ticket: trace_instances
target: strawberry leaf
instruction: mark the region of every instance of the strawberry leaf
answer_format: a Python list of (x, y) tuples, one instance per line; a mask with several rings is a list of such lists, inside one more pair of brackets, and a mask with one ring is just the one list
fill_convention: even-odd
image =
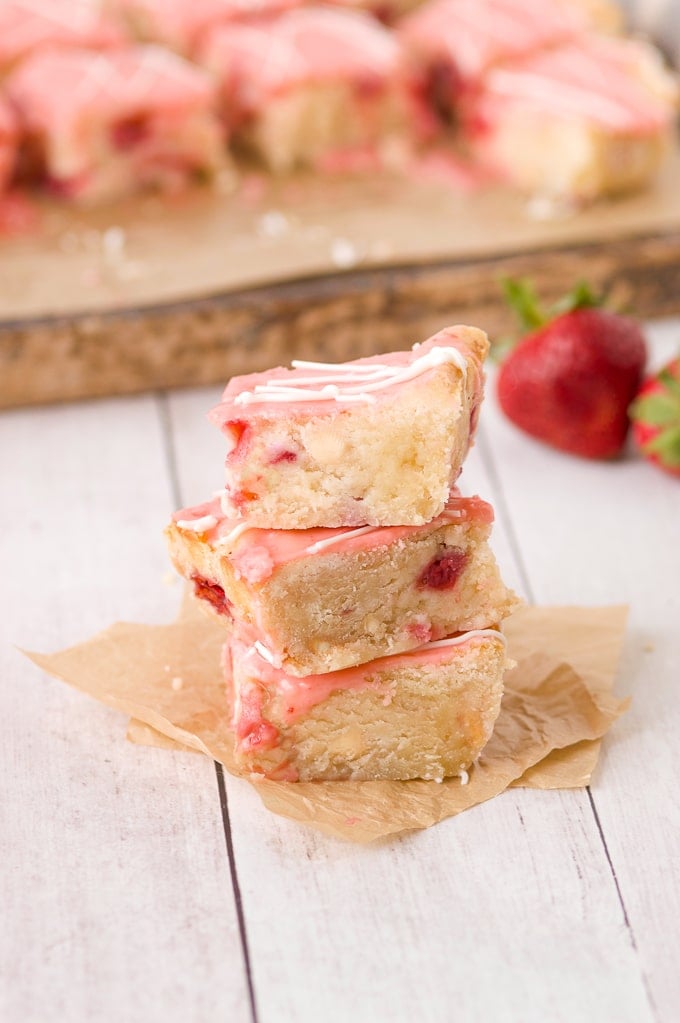
[(674, 424), (680, 424), (680, 403), (671, 396), (660, 394), (639, 397), (630, 407), (630, 414), (634, 418), (650, 425), (663, 426)]
[(555, 303), (550, 308), (550, 318), (580, 309), (589, 308), (597, 308), (603, 304), (603, 297), (596, 295), (587, 282), (581, 279), (569, 293)]
[(670, 368), (666, 366), (659, 372), (658, 377), (659, 382), (672, 394), (678, 399), (680, 399), (680, 368), (674, 374)]
[(525, 279), (502, 278), (501, 283), (507, 302), (516, 314), (519, 320), (522, 331), (532, 331), (544, 325), (547, 321), (540, 308), (536, 294), (530, 282)]
[(657, 455), (664, 465), (672, 467), (680, 467), (680, 425), (663, 431), (643, 446), (643, 450), (647, 453)]
[(551, 306), (545, 314), (541, 308), (536, 294), (530, 281), (524, 278), (503, 278), (501, 282), (507, 302), (517, 315), (522, 330), (526, 332), (536, 330), (558, 316), (580, 309), (601, 307), (604, 303), (604, 296), (596, 294), (585, 280), (578, 281), (572, 290)]

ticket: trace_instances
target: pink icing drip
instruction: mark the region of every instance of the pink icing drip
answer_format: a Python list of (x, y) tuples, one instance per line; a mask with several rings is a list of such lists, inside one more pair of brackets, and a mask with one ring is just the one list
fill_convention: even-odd
[(194, 521), (211, 515), (217, 517), (222, 515), (218, 499), (214, 499), (186, 509), (179, 510), (173, 514), (172, 518), (173, 522), (184, 521)]
[(462, 79), (475, 79), (497, 61), (525, 54), (535, 49), (567, 39), (585, 27), (584, 20), (577, 7), (559, 2), (538, 0), (434, 0), (406, 20), (403, 29), (404, 40), (427, 58), (446, 57), (455, 65), (457, 76)]
[(399, 58), (399, 48), (393, 36), (363, 13), (341, 11), (322, 7), (294, 10), (280, 19), (280, 27), (283, 37), (291, 41), (304, 62), (307, 76), (314, 78), (334, 78), (341, 79), (387, 77), (395, 72)]
[(205, 108), (212, 100), (213, 86), (208, 76), (179, 57), (156, 46), (143, 46), (96, 54), (79, 50), (50, 51), (34, 54), (8, 80), (8, 94), (18, 108), (29, 130), (51, 132), (57, 124), (62, 131), (84, 117), (96, 117), (98, 122), (127, 117), (148, 111), (181, 112), (194, 108)]
[(98, 50), (122, 44), (124, 40), (123, 32), (90, 0), (3, 0), (0, 4), (0, 67), (12, 63), (35, 51), (51, 46), (76, 46)]
[[(278, 367), (264, 372), (235, 377), (229, 382), (222, 396), (222, 400), (209, 414), (208, 419), (224, 431), (228, 431), (232, 422), (264, 418), (270, 419), (287, 418), (303, 413), (336, 415), (342, 406), (338, 401), (300, 400), (285, 402), (263, 401), (252, 405), (236, 403), (237, 396), (273, 381), (312, 390), (318, 389), (319, 383), (299, 384), (298, 380), (313, 380), (317, 377), (324, 382), (328, 380), (329, 374), (327, 370), (293, 369)], [(471, 350), (465, 340), (457, 335), (453, 327), (441, 331), (413, 350), (401, 351), (360, 359), (347, 364), (340, 364), (333, 369), (341, 370), (343, 365), (354, 366), (374, 366), (407, 367), (434, 349), (444, 347), (455, 348), (469, 360), (473, 358)], [(372, 393), (377, 402), (388, 400), (405, 384), (395, 383)], [(481, 392), (481, 366), (475, 365), (477, 390)], [(419, 379), (427, 379), (437, 369), (430, 369)]]
[[(420, 532), (429, 531), (447, 523), (477, 522), (491, 524), (493, 520), (493, 508), (479, 497), (462, 497), (457, 491), (452, 493), (444, 511), (430, 523), (419, 526), (376, 527), (367, 532), (357, 535), (355, 531), (342, 528), (317, 528), (305, 530), (269, 530), (254, 528), (240, 532), (232, 546), (225, 544), (222, 550), (242, 577), (250, 584), (256, 585), (265, 581), (282, 565), (313, 554), (309, 554), (309, 547), (335, 537), (338, 541), (321, 550), (319, 554), (351, 553), (390, 545)], [(223, 515), (219, 499), (175, 512), (173, 521), (193, 521), (212, 515), (217, 521), (216, 525), (205, 532), (206, 540), (214, 547), (236, 527), (242, 525), (242, 520), (230, 520)]]
[(279, 737), (278, 729), (262, 717), (263, 690), (259, 684), (254, 682), (247, 685), (242, 686), (239, 692), (238, 709), (234, 723), (236, 736), (239, 747), (243, 752), (252, 749), (271, 749), (277, 745)]
[(149, 34), (155, 38), (185, 49), (191, 49), (199, 40), (201, 35), (216, 25), (255, 16), (262, 16), (294, 6), (297, 0), (117, 0), (119, 6), (131, 13), (134, 20), (141, 20), (149, 29)]
[[(637, 133), (655, 132), (668, 124), (673, 113), (669, 84), (657, 92), (644, 80), (643, 67), (651, 63), (649, 50), (633, 41), (591, 36), (584, 37), (549, 51), (536, 53), (520, 61), (493, 69), (486, 78), (477, 104), (472, 102), (473, 119), (492, 125), (510, 106), (523, 105), (549, 115), (581, 119), (601, 125), (610, 130)], [(659, 80), (664, 72), (655, 67), (650, 69)]]
[(399, 46), (391, 34), (364, 14), (320, 7), (310, 7), (289, 11), (274, 19), (248, 24), (233, 23), (221, 25), (208, 35), (202, 54), (202, 63), (214, 70), (222, 80), (228, 105), (244, 111), (257, 111), (274, 95), (309, 82), (379, 83), (396, 74), (399, 62)]

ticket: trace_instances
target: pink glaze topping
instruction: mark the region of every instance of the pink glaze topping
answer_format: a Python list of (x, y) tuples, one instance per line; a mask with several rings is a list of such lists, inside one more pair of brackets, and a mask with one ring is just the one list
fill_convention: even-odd
[(545, 52), (540, 52), (490, 71), (483, 84), (478, 103), (472, 105), (474, 119), (481, 122), (481, 128), (503, 116), (509, 105), (523, 105), (534, 111), (553, 116), (582, 119), (613, 131), (644, 134), (658, 131), (670, 122), (674, 112), (673, 105), (675, 90), (671, 77), (663, 69), (653, 51), (642, 43), (610, 37), (585, 36)]
[(256, 749), (270, 749), (277, 745), (279, 734), (278, 729), (262, 717), (263, 689), (255, 683), (250, 683), (239, 688), (235, 701), (233, 724), (237, 741), (241, 750)]
[(192, 49), (200, 39), (201, 35), (214, 26), (236, 20), (275, 13), (296, 5), (301, 0), (117, 0), (118, 9), (128, 14), (133, 24), (140, 27), (142, 32), (152, 38), (179, 47), (184, 51)]
[(378, 85), (394, 75), (399, 65), (400, 49), (393, 35), (365, 14), (322, 7), (309, 7), (292, 10), (274, 19), (247, 24), (235, 23), (220, 26), (210, 33), (203, 49), (201, 61), (220, 77), (228, 105), (244, 112), (256, 112), (274, 95), (309, 82), (333, 82), (354, 83), (360, 86)]
[(75, 49), (37, 53), (26, 61), (8, 80), (8, 94), (19, 110), (22, 121), (30, 131), (61, 131), (84, 118), (107, 121), (149, 112), (178, 113), (189, 109), (207, 107), (212, 101), (213, 87), (208, 75), (181, 58), (157, 46), (140, 46), (98, 54)]
[(339, 407), (374, 403), (393, 396), (398, 389), (412, 380), (425, 377), (447, 363), (455, 366), (465, 379), (469, 362), (473, 360), (479, 387), (481, 389), (481, 368), (464, 336), (459, 336), (454, 326), (441, 331), (424, 343), (415, 346), (409, 351), (399, 351), (340, 364), (311, 363), (294, 361), (292, 369), (278, 367), (265, 372), (232, 378), (225, 390), (221, 402), (209, 414), (209, 419), (226, 432), (231, 433), (233, 423), (244, 429), (249, 418), (286, 418), (296, 414), (333, 414)]
[[(287, 722), (292, 722), (329, 697), (332, 693), (342, 690), (354, 690), (373, 687), (380, 690), (384, 684), (384, 676), (388, 673), (405, 667), (412, 668), (449, 664), (470, 645), (492, 639), (505, 644), (505, 637), (496, 629), (480, 629), (467, 632), (447, 639), (431, 642), (408, 652), (384, 657), (356, 666), (324, 674), (296, 677), (275, 666), (262, 649), (261, 644), (252, 644), (244, 641), (236, 634), (229, 639), (234, 674), (239, 680), (246, 679), (254, 686), (246, 684), (248, 691), (257, 686), (274, 693), (282, 701), (282, 718)], [(266, 742), (271, 743), (273, 737), (267, 732)], [(260, 693), (258, 709), (261, 713), (262, 697)], [(249, 715), (248, 723), (252, 734), (252, 722)], [(239, 733), (239, 719), (234, 722)], [(385, 697), (389, 701), (389, 689)]]
[(0, 67), (5, 67), (35, 51), (58, 46), (76, 46), (98, 50), (123, 44), (124, 37), (119, 28), (90, 0), (3, 0), (0, 4)]
[(200, 535), (223, 556), (228, 557), (236, 572), (251, 585), (263, 583), (281, 566), (301, 558), (323, 554), (350, 554), (392, 544), (419, 533), (429, 533), (446, 525), (471, 523), (491, 524), (493, 520), (493, 508), (479, 497), (464, 497), (453, 491), (443, 512), (428, 524), (417, 526), (368, 526), (356, 528), (315, 528), (304, 530), (269, 530), (249, 527), (246, 522), (227, 518), (222, 511), (220, 498), (176, 513), (172, 519), (180, 529)]
[(493, 64), (569, 38), (586, 27), (583, 14), (576, 5), (554, 0), (445, 0), (432, 0), (404, 21), (402, 31), (405, 42), (428, 61), (445, 59), (453, 63), (456, 76), (462, 82), (478, 77)]

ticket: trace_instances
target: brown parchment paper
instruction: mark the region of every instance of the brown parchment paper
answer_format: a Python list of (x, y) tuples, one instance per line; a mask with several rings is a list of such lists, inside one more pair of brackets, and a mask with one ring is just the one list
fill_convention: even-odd
[(112, 309), (135, 310), (309, 277), (335, 275), (347, 270), (474, 260), (492, 256), (619, 239), (623, 248), (639, 235), (675, 232), (680, 226), (680, 147), (674, 145), (653, 186), (610, 202), (599, 203), (549, 218), (528, 214), (525, 197), (505, 187), (455, 188), (448, 180), (420, 172), (402, 178), (386, 174), (336, 177), (302, 174), (280, 180), (245, 174), (234, 192), (198, 190), (176, 196), (136, 196), (92, 210), (75, 210), (56, 203), (41, 204), (38, 229), (0, 243), (0, 322), (100, 312)]
[[(514, 784), (543, 788), (584, 786), (588, 782), (597, 760), (600, 739), (628, 705), (611, 694), (625, 623), (626, 608), (529, 608), (523, 609), (506, 622), (505, 629), (516, 666), (508, 673), (501, 711), (493, 735), (464, 786), (457, 777), (443, 781), (290, 783), (259, 781), (253, 782), (265, 805), (274, 812), (345, 839), (364, 842), (431, 825), (493, 797)], [(128, 736), (135, 742), (201, 751), (223, 764), (230, 773), (236, 774), (219, 658), (224, 633), (219, 624), (204, 616), (191, 600), (185, 600), (176, 622), (160, 626), (119, 622), (80, 645), (49, 655), (27, 654), (43, 670), (132, 717)]]

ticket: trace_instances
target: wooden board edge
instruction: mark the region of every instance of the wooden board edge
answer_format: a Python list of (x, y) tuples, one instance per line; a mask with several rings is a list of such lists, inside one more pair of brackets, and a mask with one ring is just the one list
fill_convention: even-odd
[(223, 383), (231, 376), (289, 362), (292, 356), (337, 361), (410, 346), (448, 323), (465, 322), (480, 326), (496, 337), (514, 326), (503, 301), (499, 281), (504, 276), (529, 276), (544, 299), (555, 299), (582, 277), (611, 293), (616, 302), (640, 318), (658, 318), (680, 313), (680, 230), (471, 259), (355, 271), (333, 276), (314, 277), (158, 306), (0, 324), (0, 407), (6, 408), (160, 389)]

